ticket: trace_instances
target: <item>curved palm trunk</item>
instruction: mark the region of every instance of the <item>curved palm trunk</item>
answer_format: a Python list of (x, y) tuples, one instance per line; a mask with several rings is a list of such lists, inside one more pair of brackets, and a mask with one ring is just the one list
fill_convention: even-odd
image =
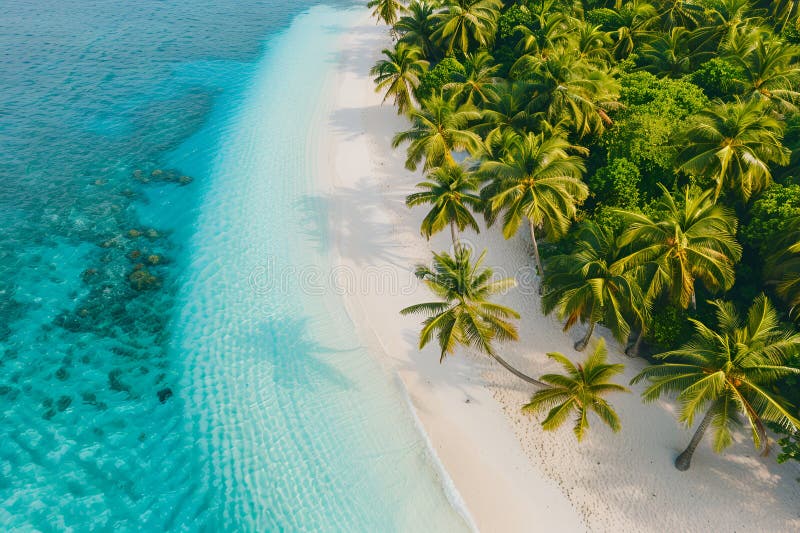
[[(540, 278), (543, 277), (544, 271), (539, 252), (537, 240), (536, 238), (534, 225), (532, 221), (528, 218), (530, 234), (532, 240), (535, 260), (538, 271)], [(540, 279), (539, 289), (539, 293), (541, 296), (543, 286)]]
[(589, 325), (589, 327), (585, 335), (581, 340), (577, 341), (574, 345), (574, 350), (581, 351), (585, 350), (590, 340), (594, 330), (596, 324), (593, 320)]
[(499, 356), (493, 353), (492, 352), (491, 356), (502, 366), (510, 372), (519, 378), (523, 380), (536, 386), (543, 387), (548, 387), (548, 385), (525, 374), (515, 368)]
[(713, 410), (709, 408), (685, 450), (675, 459), (675, 467), (680, 471), (685, 471), (689, 469), (692, 457), (706, 430), (711, 420)]
[(458, 253), (460, 249), (460, 241), (458, 237), (458, 232), (456, 228), (455, 220), (450, 220), (450, 227), (451, 235), (454, 251), (454, 253)]
[(641, 329), (633, 346), (625, 350), (625, 354), (630, 357), (638, 357), (641, 344), (644, 335), (644, 331), (645, 330)]

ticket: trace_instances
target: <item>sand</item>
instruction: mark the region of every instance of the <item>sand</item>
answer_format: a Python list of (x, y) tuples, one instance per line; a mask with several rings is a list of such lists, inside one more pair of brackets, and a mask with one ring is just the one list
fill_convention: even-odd
[[(671, 464), (692, 434), (676, 422), (673, 403), (666, 401), (645, 405), (638, 399), (642, 386), (633, 387), (633, 393), (609, 397), (621, 417), (624, 429), (616, 435), (594, 418), (588, 437), (578, 445), (569, 426), (555, 432), (543, 432), (535, 418), (521, 414), (520, 407), (534, 391), (486, 357), (462, 350), (440, 365), (435, 345), (418, 351), (419, 317), (400, 317), (400, 308), (433, 298), (413, 277), (414, 265), (430, 261), (431, 250), (450, 250), (449, 231), (426, 241), (418, 232), (425, 208), (407, 209), (403, 199), (423, 176), (404, 169), (404, 150), (390, 148), (391, 136), (408, 125), (389, 102), (382, 106), (367, 71), (391, 43), (387, 30), (365, 15), (343, 40), (340, 67), (330, 95), (327, 134), (320, 148), (319, 188), (329, 201), (333, 260), (348, 285), (344, 290), (347, 308), (365, 346), (401, 379), (436, 457), (465, 504), (469, 520), (481, 531), (800, 531), (800, 467), (776, 464), (774, 456), (760, 457), (743, 433), (736, 436), (736, 444), (720, 456), (713, 453), (707, 441), (700, 445), (690, 471), (681, 474)], [(504, 357), (533, 376), (557, 369), (545, 354), (556, 350), (575, 360), (582, 358), (571, 346), (584, 333), (580, 326), (565, 334), (555, 318), (542, 315), (536, 291), (522, 287), (505, 294), (500, 301), (522, 312), (519, 342), (501, 346)], [(495, 227), (464, 235), (464, 241), (479, 250), (488, 249), (486, 264), (505, 274), (529, 278), (529, 241), (524, 232), (506, 242)], [(625, 357), (616, 343), (609, 341), (610, 361), (625, 363), (624, 384), (644, 366), (644, 361)]]

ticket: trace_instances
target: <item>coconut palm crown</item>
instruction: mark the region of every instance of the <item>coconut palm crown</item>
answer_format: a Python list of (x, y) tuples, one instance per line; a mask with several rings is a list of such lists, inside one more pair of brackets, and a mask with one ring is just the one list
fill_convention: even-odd
[(729, 289), (733, 284), (735, 275), (734, 265), (741, 258), (742, 250), (735, 238), (737, 220), (732, 210), (714, 202), (712, 190), (702, 192), (686, 187), (678, 200), (662, 185), (662, 196), (655, 209), (656, 213), (653, 217), (634, 212), (619, 211), (627, 226), (619, 241), (619, 246), (629, 246), (632, 251), (621, 262), (628, 267), (645, 266), (652, 269), (651, 282), (648, 288), (648, 299), (653, 300), (663, 293), (669, 294), (672, 301), (685, 308), (695, 301), (696, 280), (700, 280), (711, 293)]
[(481, 194), (485, 201), (487, 218), (491, 225), (502, 213), (503, 235), (508, 239), (516, 233), (523, 221), (527, 219), (534, 250), (534, 256), (540, 273), (544, 272), (538, 249), (536, 230), (543, 229), (549, 237), (556, 239), (565, 234), (577, 212), (577, 206), (588, 197), (588, 187), (580, 180), (585, 168), (583, 160), (570, 152), (576, 151), (576, 147), (560, 135), (549, 135), (544, 132), (540, 134), (529, 133), (518, 137), (506, 156), (498, 160), (484, 162), (480, 171), (492, 182), (483, 189)]
[(482, 267), (486, 252), (482, 253), (475, 262), (471, 262), (471, 250), (459, 247), (453, 256), (446, 253), (434, 254), (432, 267), (420, 265), (416, 271), (416, 276), (438, 297), (437, 301), (412, 305), (400, 311), (402, 315), (421, 314), (425, 316), (419, 342), (420, 349), (424, 348), (435, 336), (440, 347), (440, 362), (453, 353), (458, 346), (470, 347), (490, 356), (517, 377), (537, 386), (545, 386), (541, 382), (522, 373), (500, 357), (494, 345), (495, 341), (517, 340), (518, 336), (516, 326), (510, 321), (519, 318), (519, 314), (510, 308), (491, 302), (490, 297), (515, 285), (514, 278), (495, 279), (492, 269)]
[(547, 262), (547, 269), (544, 280), (546, 290), (542, 298), (543, 311), (547, 314), (556, 309), (560, 319), (565, 321), (564, 329), (568, 330), (579, 321), (589, 323), (586, 335), (575, 344), (575, 350), (582, 351), (586, 347), (597, 323), (602, 321), (619, 341), (624, 342), (631, 332), (630, 318), (635, 315), (637, 323), (641, 323), (647, 314), (647, 307), (642, 290), (636, 280), (620, 261), (622, 255), (614, 233), (588, 220), (583, 222), (577, 233), (577, 243), (569, 253), (553, 256)]
[(651, 402), (666, 394), (675, 393), (680, 406), (678, 419), (690, 428), (699, 414), (704, 416), (687, 448), (676, 460), (676, 469), (685, 470), (689, 468), (692, 456), (705, 431), (710, 427), (713, 433), (713, 449), (718, 453), (733, 443), (732, 428), (740, 424), (742, 416), (757, 449), (766, 445), (767, 438), (765, 422), (772, 422), (791, 432), (800, 431), (800, 423), (772, 389), (773, 383), (786, 376), (800, 374), (800, 369), (786, 366), (786, 361), (800, 350), (800, 334), (784, 330), (780, 325), (777, 313), (767, 298), (763, 294), (756, 298), (744, 319), (740, 317), (732, 303), (717, 300), (710, 303), (716, 308), (716, 327), (710, 327), (698, 320), (690, 319), (695, 327), (694, 338), (681, 348), (655, 355), (665, 363), (647, 367), (633, 379), (632, 384), (645, 380), (651, 382), (642, 394), (644, 401)]
[(457, 164), (447, 164), (436, 169), (427, 176), (427, 180), (416, 185), (422, 191), (410, 194), (406, 199), (406, 204), (410, 207), (421, 205), (430, 205), (431, 209), (421, 223), (421, 233), (429, 239), (435, 233), (439, 232), (449, 225), (451, 230), (451, 237), (455, 248), (459, 247), (458, 232), (468, 227), (479, 233), (479, 226), (471, 211), (479, 211), (481, 207), (481, 200), (477, 193), (479, 182), (472, 172)]
[(385, 90), (384, 102), (391, 97), (397, 108), (398, 115), (406, 112), (414, 103), (413, 93), (420, 82), (420, 77), (428, 68), (428, 62), (422, 58), (422, 52), (418, 47), (399, 42), (394, 50), (384, 49), (381, 53), (386, 57), (377, 62), (370, 71), (371, 75), (375, 76), (376, 92)]
[(620, 364), (608, 364), (605, 343), (602, 337), (592, 354), (582, 363), (575, 364), (561, 353), (548, 353), (548, 357), (559, 363), (565, 369), (565, 374), (545, 374), (540, 379), (550, 386), (533, 394), (529, 403), (523, 406), (523, 412), (537, 413), (547, 410), (548, 414), (542, 422), (543, 430), (554, 430), (561, 426), (574, 414), (573, 432), (579, 442), (583, 439), (589, 427), (589, 413), (593, 412), (616, 433), (621, 429), (619, 418), (612, 406), (602, 397), (611, 392), (630, 392), (626, 388), (609, 380), (624, 370), (624, 366)]

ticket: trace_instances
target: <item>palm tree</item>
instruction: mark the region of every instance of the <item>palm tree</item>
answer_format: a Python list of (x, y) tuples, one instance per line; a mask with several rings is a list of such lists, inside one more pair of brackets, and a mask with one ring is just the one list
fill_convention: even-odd
[(410, 170), (415, 170), (422, 159), (425, 158), (424, 171), (449, 163), (455, 163), (451, 152), (465, 150), (473, 153), (480, 147), (480, 137), (467, 129), (469, 121), (480, 119), (480, 113), (472, 107), (457, 107), (454, 102), (437, 95), (421, 102), (420, 109), (411, 109), (409, 113), (411, 128), (394, 136), (391, 145), (395, 148), (404, 142), (410, 142), (405, 166)]
[(732, 426), (740, 424), (740, 416), (744, 415), (756, 448), (766, 445), (767, 438), (765, 422), (775, 423), (791, 432), (800, 431), (800, 423), (773, 392), (772, 387), (776, 381), (786, 376), (800, 374), (800, 369), (785, 366), (785, 361), (800, 350), (800, 334), (780, 328), (778, 316), (768, 299), (763, 294), (755, 299), (748, 312), (746, 320), (742, 320), (731, 303), (718, 300), (710, 303), (716, 308), (717, 325), (714, 329), (692, 318), (695, 329), (694, 338), (681, 348), (655, 355), (666, 363), (647, 367), (633, 379), (632, 384), (647, 378), (651, 383), (642, 394), (643, 400), (651, 402), (668, 393), (676, 393), (680, 406), (679, 418), (688, 428), (692, 426), (697, 415), (705, 413), (686, 450), (676, 458), (675, 467), (683, 472), (689, 468), (693, 453), (710, 425), (713, 432), (713, 449), (719, 453), (732, 443)]
[(438, 25), (433, 37), (445, 50), (449, 56), (456, 50), (467, 54), (472, 48), (473, 44), (479, 47), (485, 47), (492, 43), (496, 29), (496, 25), (503, 3), (499, 0), (447, 0), (444, 4), (442, 11), (435, 15)]
[(797, 60), (800, 48), (773, 37), (764, 36), (759, 30), (745, 33), (748, 39), (744, 53), (730, 53), (728, 58), (743, 68), (745, 78), (739, 82), (741, 93), (745, 98), (774, 103), (780, 112), (797, 112), (796, 104), (800, 99), (798, 88), (800, 84), (800, 65)]
[(560, 48), (569, 43), (572, 30), (570, 17), (558, 11), (545, 11), (533, 16), (533, 25), (519, 25), (514, 28), (514, 32), (521, 35), (516, 47), (519, 53), (535, 56), (541, 56), (556, 48)]
[(422, 52), (420, 48), (400, 42), (393, 51), (385, 48), (382, 52), (386, 59), (382, 59), (375, 64), (370, 71), (371, 75), (375, 76), (376, 92), (385, 90), (384, 102), (391, 96), (397, 108), (398, 114), (405, 113), (413, 104), (413, 92), (420, 83), (420, 76), (428, 69), (428, 61), (422, 59)]
[(800, 25), (800, 0), (772, 0), (771, 5), (771, 13), (781, 25), (781, 28), (785, 28), (786, 26), (791, 24), (797, 27)]
[(571, 414), (575, 414), (573, 430), (578, 441), (582, 440), (589, 427), (588, 415), (592, 410), (614, 432), (618, 432), (621, 428), (618, 415), (607, 401), (602, 397), (612, 392), (629, 392), (627, 388), (609, 381), (611, 377), (622, 372), (625, 366), (619, 364), (608, 364), (604, 340), (601, 338), (594, 351), (583, 364), (574, 364), (561, 353), (549, 353), (548, 357), (558, 362), (565, 370), (566, 374), (545, 374), (540, 379), (550, 386), (536, 392), (529, 403), (523, 406), (523, 412), (538, 413), (548, 409), (548, 415), (542, 423), (543, 430), (554, 430), (563, 425)]
[(613, 9), (604, 8), (596, 10), (608, 21), (608, 25), (605, 29), (610, 30), (616, 41), (614, 48), (615, 55), (620, 59), (628, 57), (634, 49), (649, 38), (652, 34), (652, 28), (659, 21), (658, 12), (653, 4), (645, 0), (631, 0)]
[(549, 237), (556, 239), (565, 234), (577, 212), (577, 206), (588, 197), (588, 187), (580, 180), (585, 168), (582, 158), (569, 154), (576, 149), (562, 136), (529, 133), (518, 138), (505, 157), (495, 161), (486, 161), (481, 168), (481, 172), (493, 181), (483, 189), (481, 194), (485, 201), (487, 219), (490, 224), (495, 221), (499, 213), (503, 212), (503, 234), (506, 239), (512, 237), (518, 230), (524, 218), (528, 220), (536, 264), (540, 274), (544, 272), (538, 248), (536, 233), (537, 228), (543, 228)]
[(421, 233), (429, 239), (434, 233), (442, 230), (449, 224), (454, 249), (458, 249), (460, 245), (458, 237), (458, 231), (463, 231), (466, 227), (470, 227), (479, 233), (479, 227), (470, 210), (478, 211), (481, 207), (480, 197), (476, 194), (479, 182), (472, 172), (465, 170), (463, 166), (456, 164), (447, 164), (436, 169), (428, 175), (428, 181), (421, 182), (416, 186), (424, 191), (410, 194), (406, 199), (406, 204), (410, 207), (423, 204), (433, 206), (421, 224)]
[(664, 34), (643, 46), (641, 56), (647, 63), (645, 69), (657, 75), (665, 74), (673, 78), (678, 78), (691, 71), (693, 62), (698, 55), (693, 49), (691, 41), (692, 33), (682, 27), (675, 27), (668, 34)]
[(741, 28), (750, 24), (756, 26), (760, 25), (760, 19), (752, 17), (753, 0), (718, 0), (707, 6), (707, 12), (711, 23), (698, 29), (698, 35), (711, 49), (716, 50), (722, 45), (727, 46), (732, 38), (738, 34)]
[(530, 111), (542, 111), (551, 123), (566, 119), (574, 131), (580, 135), (602, 132), (605, 126), (612, 123), (607, 112), (618, 107), (620, 85), (605, 68), (600, 68), (587, 60), (581, 59), (571, 51), (561, 50), (543, 57), (523, 56), (513, 65), (511, 71), (514, 78), (527, 82), (530, 96)]
[(464, 74), (457, 72), (453, 73), (454, 81), (447, 83), (442, 87), (447, 94), (458, 103), (470, 105), (484, 106), (496, 100), (497, 96), (494, 84), (497, 80), (495, 76), (500, 67), (486, 51), (481, 51), (474, 54), (467, 54), (464, 63)]
[(765, 274), (766, 282), (771, 285), (776, 285), (778, 295), (789, 307), (789, 314), (795, 320), (800, 318), (800, 216), (790, 221), (779, 240), (774, 245), (774, 251), (766, 260)]
[(493, 280), (493, 270), (481, 267), (486, 251), (482, 253), (475, 263), (471, 262), (471, 250), (464, 248), (455, 250), (454, 258), (446, 253), (434, 254), (433, 267), (419, 266), (415, 273), (439, 299), (438, 301), (413, 305), (401, 310), (402, 315), (421, 314), (426, 316), (420, 335), (419, 349), (424, 348), (435, 334), (440, 348), (440, 363), (460, 345), (475, 348), (493, 358), (518, 378), (537, 386), (545, 386), (545, 384), (519, 371), (498, 355), (493, 344), (495, 340), (503, 341), (518, 339), (517, 329), (509, 320), (519, 318), (519, 314), (512, 309), (489, 301), (490, 296), (514, 286), (516, 281), (512, 278)]
[(661, 19), (663, 28), (667, 31), (680, 27), (690, 30), (699, 26), (704, 20), (704, 7), (694, 2), (683, 0), (662, 0), (661, 4), (663, 7), (659, 14)]
[(399, 42), (405, 43), (419, 47), (422, 51), (425, 58), (430, 59), (435, 59), (438, 55), (432, 36), (435, 30), (435, 20), (433, 17), (435, 12), (433, 4), (424, 0), (412, 0), (407, 7), (406, 14), (401, 17), (394, 26), (394, 30), (400, 37)]
[(577, 232), (576, 246), (568, 253), (552, 257), (547, 263), (548, 267), (544, 282), (547, 289), (542, 299), (542, 306), (546, 315), (557, 309), (560, 320), (565, 320), (564, 331), (568, 330), (578, 321), (589, 323), (586, 335), (574, 345), (575, 349), (581, 352), (585, 349), (598, 322), (605, 324), (619, 341), (623, 342), (628, 338), (631, 328), (626, 315), (635, 314), (640, 322), (647, 312), (642, 291), (635, 279), (624, 268), (620, 260), (622, 254), (616, 243), (616, 235), (587, 219)]
[(394, 25), (398, 18), (398, 15), (404, 10), (404, 6), (402, 2), (398, 0), (369, 0), (367, 7), (373, 9), (372, 15), (378, 19), (378, 21), (383, 21), (386, 25), (390, 26)]
[(682, 136), (683, 150), (679, 151), (676, 162), (679, 168), (692, 174), (706, 176), (715, 180), (714, 199), (718, 198), (724, 186), (737, 190), (743, 199), (748, 200), (753, 194), (769, 185), (772, 179), (770, 164), (786, 165), (789, 161), (790, 151), (782, 145), (783, 124), (767, 111), (763, 102), (757, 100), (737, 101), (731, 103), (718, 102), (695, 116)]
[(714, 203), (711, 190), (699, 192), (689, 187), (685, 188), (679, 202), (661, 184), (662, 196), (654, 210), (657, 214), (653, 217), (633, 212), (619, 211), (627, 227), (617, 243), (622, 247), (631, 246), (632, 252), (620, 261), (626, 268), (648, 266), (652, 268), (651, 280), (647, 296), (652, 302), (661, 294), (667, 291), (672, 301), (684, 308), (695, 302), (695, 282), (699, 279), (710, 293), (729, 289), (734, 283), (734, 265), (741, 257), (742, 250), (735, 238), (737, 219), (734, 213), (727, 207)]
[(574, 27), (570, 33), (572, 39), (571, 46), (577, 53), (579, 59), (584, 59), (598, 65), (602, 65), (612, 62), (611, 50), (613, 41), (609, 33), (602, 30), (600, 25), (593, 25), (585, 21), (579, 20), (574, 22)]

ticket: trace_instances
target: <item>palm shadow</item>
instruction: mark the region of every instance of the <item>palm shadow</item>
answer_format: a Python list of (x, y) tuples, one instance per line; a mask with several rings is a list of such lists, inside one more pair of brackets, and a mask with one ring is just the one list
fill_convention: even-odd
[(269, 357), (273, 368), (272, 381), (279, 389), (305, 391), (318, 389), (327, 385), (332, 385), (340, 389), (351, 389), (355, 384), (339, 370), (333, 362), (337, 355), (351, 352), (357, 348), (343, 350), (324, 345), (315, 340), (307, 318), (280, 317), (276, 319), (264, 319), (259, 326), (257, 333), (266, 348), (262, 355)]

